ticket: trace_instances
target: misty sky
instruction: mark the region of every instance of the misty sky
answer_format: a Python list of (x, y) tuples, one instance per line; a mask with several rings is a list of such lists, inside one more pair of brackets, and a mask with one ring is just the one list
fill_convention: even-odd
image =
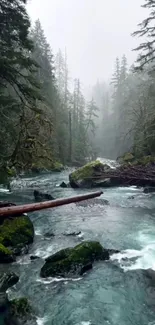
[(140, 7), (144, 0), (43, 0), (29, 0), (28, 10), (32, 20), (33, 21), (39, 18), (43, 27), (49, 43), (50, 43), (54, 53), (60, 48), (64, 50), (66, 45), (68, 57), (68, 63), (71, 77), (76, 78), (80, 78), (83, 84), (88, 86), (93, 84), (98, 80), (107, 80), (110, 76), (113, 70), (114, 62), (116, 56), (120, 56), (125, 53), (131, 65), (137, 55), (131, 51), (140, 41), (131, 37), (131, 33), (136, 30), (137, 25), (147, 14), (146, 10)]

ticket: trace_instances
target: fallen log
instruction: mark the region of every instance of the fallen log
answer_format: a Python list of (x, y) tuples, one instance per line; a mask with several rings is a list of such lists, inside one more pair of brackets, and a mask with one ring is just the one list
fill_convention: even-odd
[(98, 173), (91, 177), (86, 177), (85, 180), (90, 180), (95, 181), (109, 179), (113, 182), (113, 181), (117, 181), (116, 184), (119, 185), (136, 185), (145, 186), (150, 185), (155, 186), (155, 166), (147, 165), (149, 166), (142, 166), (138, 165), (136, 166), (132, 166), (128, 165), (130, 166), (122, 166), (118, 167), (115, 169), (104, 172), (102, 172)]
[(3, 217), (11, 216), (20, 215), (24, 213), (33, 212), (39, 210), (47, 209), (48, 208), (52, 208), (64, 205), (82, 201), (93, 198), (98, 197), (104, 193), (101, 191), (96, 191), (98, 192), (94, 192), (83, 195), (76, 196), (68, 198), (63, 198), (55, 200), (42, 202), (37, 203), (33, 203), (24, 205), (16, 206), (1, 208), (0, 211), (0, 216)]

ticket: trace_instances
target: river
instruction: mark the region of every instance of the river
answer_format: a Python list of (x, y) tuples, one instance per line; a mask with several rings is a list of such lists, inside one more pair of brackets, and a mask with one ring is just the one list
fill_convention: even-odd
[[(125, 188), (118, 188), (104, 189), (103, 197), (109, 201), (109, 206), (103, 206), (100, 201), (94, 205), (88, 204), (73, 204), (53, 209), (36, 212), (30, 215), (35, 227), (35, 239), (28, 255), (18, 258), (17, 262), (9, 266), (1, 266), (0, 271), (11, 269), (21, 276), (18, 284), (8, 291), (10, 298), (26, 296), (31, 300), (38, 316), (38, 324), (55, 325), (155, 325), (155, 279), (148, 277), (146, 270), (150, 268), (155, 269), (155, 194), (144, 194), (142, 188), (131, 187)], [(97, 240), (107, 248), (117, 249), (122, 252), (113, 256), (110, 261), (96, 263), (91, 271), (80, 278), (74, 279), (66, 279), (54, 278), (45, 280), (40, 278), (39, 274), (44, 258), (63, 248), (76, 245), (84, 240)], [(0, 193), (0, 200), (9, 200), (20, 204), (33, 202), (33, 189), (38, 187), (42, 191), (47, 191), (57, 198), (81, 194), (88, 191), (84, 190), (64, 189), (57, 186), (63, 181), (68, 181), (69, 170), (58, 174), (47, 174), (15, 180), (12, 184), (14, 192), (10, 193), (1, 188)], [(82, 231), (79, 236), (64, 236), (63, 233)], [(29, 255), (39, 255), (41, 259), (30, 261)], [(54, 233), (55, 237), (47, 238), (43, 235), (48, 232)], [(135, 199), (129, 199), (132, 195)]]

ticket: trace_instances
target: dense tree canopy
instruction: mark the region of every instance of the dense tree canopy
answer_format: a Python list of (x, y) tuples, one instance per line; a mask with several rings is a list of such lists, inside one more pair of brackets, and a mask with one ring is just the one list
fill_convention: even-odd
[(84, 161), (87, 155), (92, 154), (91, 142), (89, 138), (88, 116), (86, 113), (86, 103), (82, 93), (80, 80), (76, 78), (73, 93), (69, 88), (69, 77), (67, 62), (67, 54), (59, 50), (55, 58), (38, 19), (33, 26), (30, 25), (30, 21), (26, 9), (27, 0), (2, 0), (0, 3), (0, 165), (1, 170), (12, 166), (20, 170), (34, 168), (52, 168), (56, 160), (64, 164), (72, 164), (72, 162), (77, 162)]

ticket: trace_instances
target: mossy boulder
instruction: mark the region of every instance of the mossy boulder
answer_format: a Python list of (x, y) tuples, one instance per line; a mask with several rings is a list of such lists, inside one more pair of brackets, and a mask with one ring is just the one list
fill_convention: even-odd
[(9, 263), (14, 261), (15, 259), (11, 250), (6, 247), (2, 244), (0, 244), (0, 262), (3, 263)]
[(15, 299), (9, 302), (10, 306), (10, 310), (8, 315), (7, 317), (7, 321), (11, 322), (8, 324), (29, 325), (27, 324), (36, 325), (37, 323), (37, 321), (30, 303), (27, 298), (23, 297), (24, 298)]
[(4, 273), (0, 274), (0, 314), (4, 313), (9, 310), (9, 302), (7, 292), (8, 288), (12, 287), (13, 286), (19, 281), (19, 277), (13, 272), (8, 272), (10, 273)]
[(87, 270), (91, 268), (92, 268), (92, 264), (94, 261), (101, 260), (108, 260), (109, 258), (109, 254), (108, 250), (104, 249), (100, 243), (96, 241), (87, 241), (78, 245), (73, 248), (70, 248), (64, 249), (49, 257), (45, 260), (45, 263), (41, 270), (41, 274), (40, 272), (41, 277), (60, 276), (65, 277), (71, 275), (81, 275)]
[(34, 228), (32, 223), (28, 216), (18, 216), (20, 217), (15, 217), (7, 219), (4, 219), (3, 223), (0, 226), (0, 263), (8, 262), (8, 261), (12, 262), (16, 254), (18, 255), (25, 246), (30, 244), (33, 242), (34, 234)]
[(104, 173), (108, 172), (111, 170), (110, 166), (107, 165), (102, 163), (98, 160), (89, 163), (78, 169), (69, 175), (69, 179), (71, 187), (76, 188), (87, 188), (96, 187), (98, 186), (96, 181), (97, 181), (99, 176)]

